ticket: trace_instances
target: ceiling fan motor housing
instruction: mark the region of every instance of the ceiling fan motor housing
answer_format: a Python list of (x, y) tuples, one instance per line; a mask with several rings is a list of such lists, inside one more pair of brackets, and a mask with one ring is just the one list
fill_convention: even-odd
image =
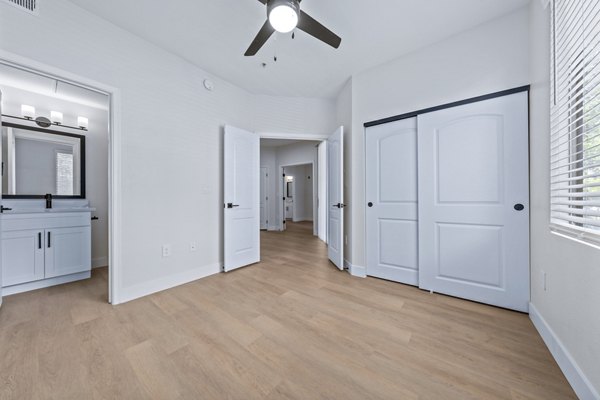
[(267, 4), (267, 19), (270, 15), (271, 11), (275, 8), (279, 6), (287, 6), (291, 8), (295, 11), (298, 16), (300, 15), (300, 0), (269, 0)]

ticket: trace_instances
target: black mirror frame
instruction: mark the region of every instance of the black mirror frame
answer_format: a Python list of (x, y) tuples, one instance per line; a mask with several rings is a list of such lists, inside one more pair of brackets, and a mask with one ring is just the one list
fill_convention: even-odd
[[(80, 194), (71, 196), (57, 195), (53, 195), (53, 198), (58, 199), (86, 199), (86, 181), (85, 156), (86, 152), (85, 141), (85, 136), (66, 132), (29, 126), (25, 125), (10, 123), (6, 122), (2, 122), (2, 127), (14, 128), (51, 134), (76, 138), (80, 139)], [(2, 194), (2, 198), (7, 199), (44, 199), (46, 194), (34, 195), (8, 195)]]

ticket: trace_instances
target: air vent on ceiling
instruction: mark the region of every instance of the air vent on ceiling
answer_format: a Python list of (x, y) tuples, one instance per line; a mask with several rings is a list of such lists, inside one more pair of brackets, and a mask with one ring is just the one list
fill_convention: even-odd
[(4, 2), (14, 6), (20, 9), (29, 13), (37, 15), (39, 12), (39, 4), (40, 0), (1, 0)]

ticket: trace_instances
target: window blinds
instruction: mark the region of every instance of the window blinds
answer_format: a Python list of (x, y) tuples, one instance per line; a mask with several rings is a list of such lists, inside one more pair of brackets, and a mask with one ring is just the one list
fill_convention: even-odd
[(600, 243), (600, 2), (596, 0), (554, 0), (552, 7), (552, 64), (550, 169), (551, 185), (551, 225), (554, 230), (587, 241)]

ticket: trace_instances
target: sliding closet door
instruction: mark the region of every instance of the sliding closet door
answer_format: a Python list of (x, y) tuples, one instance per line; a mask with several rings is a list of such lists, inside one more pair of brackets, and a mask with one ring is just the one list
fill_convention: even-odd
[(416, 118), (412, 118), (367, 128), (366, 139), (367, 247), (367, 275), (413, 285), (418, 285), (418, 244), (417, 207), (417, 125)]
[(419, 284), (421, 288), (511, 309), (527, 312), (529, 299), (528, 107), (527, 93), (523, 92), (425, 114), (418, 117), (419, 142), (418, 146), (419, 222)]

